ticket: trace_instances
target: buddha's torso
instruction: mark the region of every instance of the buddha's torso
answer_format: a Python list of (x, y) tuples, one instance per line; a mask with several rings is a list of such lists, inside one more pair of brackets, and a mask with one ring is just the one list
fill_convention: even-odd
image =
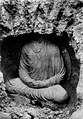
[(61, 56), (60, 57), (60, 52), (58, 47), (57, 46), (50, 43), (44, 42), (45, 41), (39, 42), (36, 41), (25, 45), (23, 48), (21, 59), (23, 60), (23, 64), (22, 62), (21, 67), (23, 67), (27, 72), (32, 79), (39, 80), (44, 80), (48, 79), (53, 76), (59, 73), (61, 69), (63, 66), (63, 60)]

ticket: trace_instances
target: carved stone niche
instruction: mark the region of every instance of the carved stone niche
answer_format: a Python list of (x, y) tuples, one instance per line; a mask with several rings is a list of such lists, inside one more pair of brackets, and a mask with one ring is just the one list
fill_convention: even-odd
[(1, 14), (0, 19), (0, 23), (1, 39), (3, 39), (1, 49), (1, 53), (2, 61), (1, 59), (2, 70), (4, 77), (5, 80), (9, 78), (7, 77), (14, 78), (18, 76), (18, 69), (20, 54), (19, 50), (20, 51), (25, 43), (30, 41), (33, 40), (32, 38), (33, 34), (36, 38), (39, 34), (44, 36), (53, 43), (58, 45), (61, 51), (65, 49), (66, 48), (67, 49), (70, 56), (72, 69), (71, 72), (71, 76), (69, 80), (66, 79), (60, 84), (68, 91), (71, 101), (75, 102), (78, 93), (82, 95), (80, 96), (83, 97), (83, 36), (82, 38), (83, 32), (83, 6), (83, 2), (80, 0), (57, 0), (59, 1), (53, 0), (5, 0), (1, 0), (0, 3), (0, 10)]
[[(17, 78), (18, 76), (18, 70), (20, 55), (22, 48), (24, 45), (24, 44), (34, 41), (36, 39), (40, 39), (43, 35), (43, 39), (44, 37), (49, 43), (49, 41), (54, 44), (58, 46), (61, 52), (65, 50), (63, 49), (67, 49), (68, 52), (70, 57), (71, 63), (71, 75), (69, 79), (68, 78), (66, 74), (64, 81), (60, 82), (63, 87), (65, 88), (68, 93), (70, 97), (70, 103), (76, 103), (76, 89), (79, 78), (79, 72), (80, 68), (79, 65), (79, 61), (76, 59), (74, 50), (73, 49), (69, 44), (70, 40), (66, 32), (65, 33), (64, 31), (62, 36), (56, 36), (56, 35), (52, 33), (53, 34), (47, 34), (41, 35), (43, 34), (34, 33), (19, 35), (15, 37), (13, 36), (9, 36), (5, 38), (4, 37), (2, 42), (1, 49), (1, 58), (2, 56), (1, 64), (1, 68), (3, 73), (4, 79), (6, 82), (9, 79)], [(65, 62), (64, 63), (65, 65)]]

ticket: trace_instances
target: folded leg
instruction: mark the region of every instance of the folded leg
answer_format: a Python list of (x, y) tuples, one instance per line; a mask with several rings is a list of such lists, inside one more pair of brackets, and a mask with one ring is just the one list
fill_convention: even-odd
[(6, 82), (6, 87), (9, 92), (13, 93), (17, 93), (25, 95), (28, 97), (31, 97), (35, 99), (42, 99), (46, 101), (50, 101), (61, 102), (65, 100), (66, 98), (67, 100), (68, 95), (65, 89), (63, 88), (59, 85), (54, 85), (50, 87), (46, 88), (42, 88), (38, 89), (31, 88), (26, 85), (18, 78), (13, 78), (15, 79), (12, 79)]

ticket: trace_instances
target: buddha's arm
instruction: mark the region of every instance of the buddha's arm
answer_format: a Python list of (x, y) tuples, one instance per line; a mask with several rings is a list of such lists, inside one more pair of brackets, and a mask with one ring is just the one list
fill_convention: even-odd
[(24, 83), (28, 86), (34, 88), (41, 88), (46, 87), (46, 82), (44, 81), (36, 81), (33, 79), (31, 79), (27, 72), (23, 69), (21, 68), (19, 68), (19, 76), (23, 83)]
[[(63, 60), (62, 56), (59, 58), (55, 58), (58, 59), (59, 64), (60, 66), (59, 67), (61, 68), (57, 71), (59, 71), (55, 76), (51, 77), (49, 81), (50, 81), (50, 84), (54, 84), (57, 83), (57, 84), (62, 80), (63, 80), (66, 70), (65, 69)], [(56, 62), (56, 64), (57, 64), (57, 63)]]
[(56, 84), (60, 82), (58, 81), (61, 80), (63, 75), (63, 74), (58, 73), (60, 74), (54, 76), (54, 77), (49, 78), (49, 79), (41, 81), (36, 81), (33, 79), (31, 79), (24, 69), (19, 69), (19, 76), (22, 81), (23, 82), (28, 86), (34, 88), (42, 88), (51, 86)]
[[(63, 68), (63, 65), (61, 68), (59, 73), (52, 77), (46, 80), (40, 81), (39, 80), (37, 81), (33, 79), (31, 79), (26, 70), (25, 68), (24, 70), (24, 68), (20, 66), (19, 69), (19, 76), (22, 81), (23, 82), (28, 86), (34, 88), (42, 88), (51, 86), (56, 84), (60, 82), (63, 78), (65, 72)], [(23, 63), (21, 60), (21, 64), (23, 67), (22, 63)]]

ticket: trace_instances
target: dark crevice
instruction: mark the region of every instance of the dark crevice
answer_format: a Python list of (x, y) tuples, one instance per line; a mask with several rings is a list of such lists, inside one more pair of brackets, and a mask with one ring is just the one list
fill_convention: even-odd
[(63, 14), (64, 10), (64, 8), (61, 8), (58, 13), (56, 20), (56, 21), (60, 21), (61, 18)]
[(83, 2), (79, 1), (78, 2), (76, 5), (72, 4), (71, 7), (75, 9), (78, 9), (83, 7)]

